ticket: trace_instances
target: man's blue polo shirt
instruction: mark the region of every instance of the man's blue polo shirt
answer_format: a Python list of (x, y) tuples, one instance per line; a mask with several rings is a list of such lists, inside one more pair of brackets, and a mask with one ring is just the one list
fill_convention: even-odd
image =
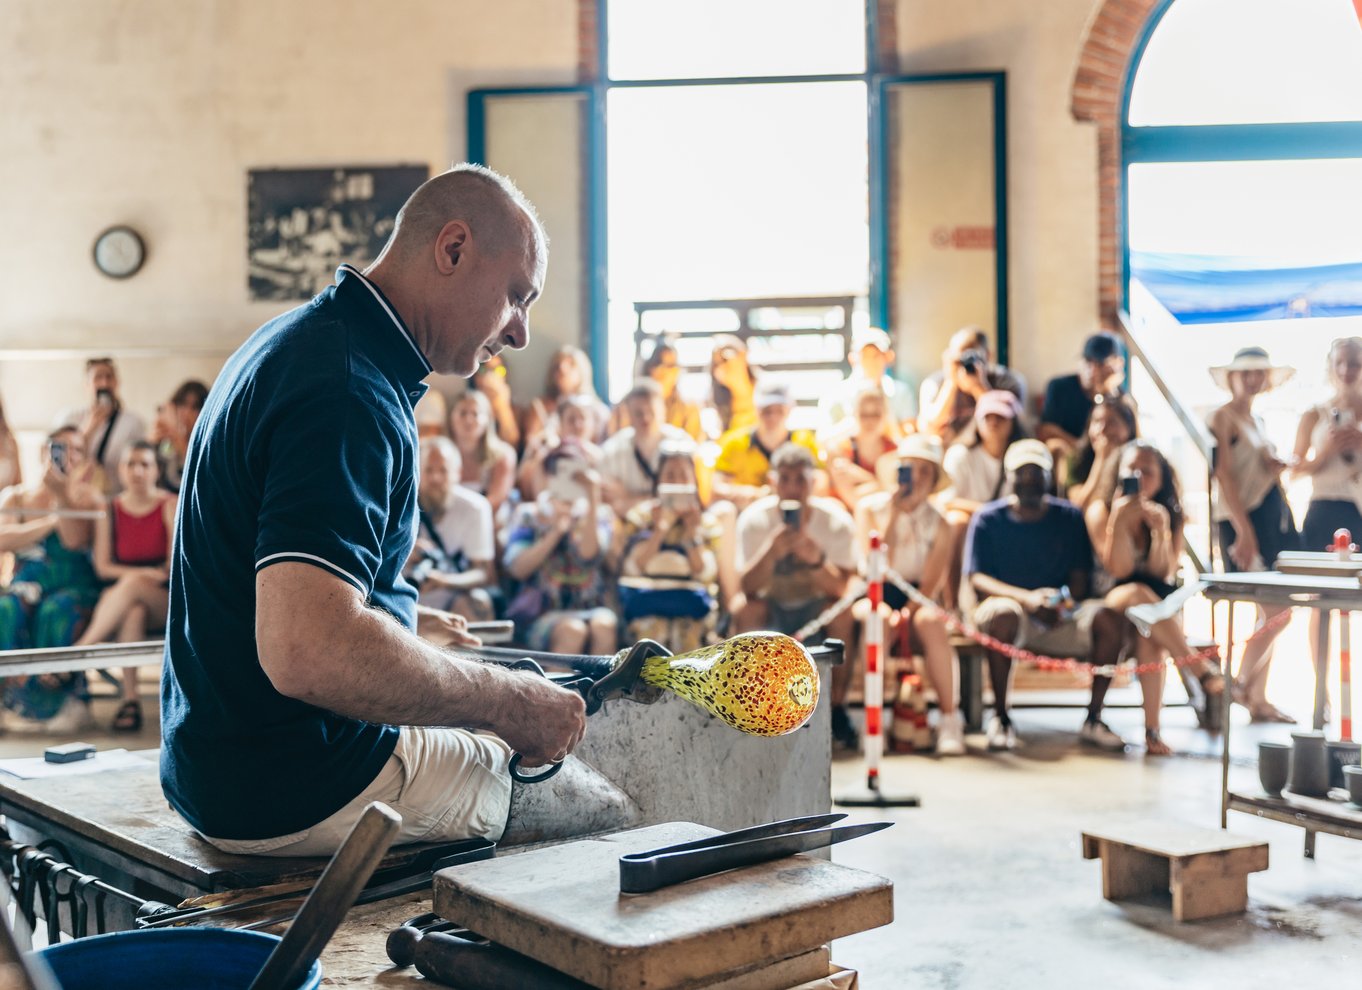
[(308, 303), (262, 326), (229, 360), (212, 389), (196, 426), (185, 467), (175, 540), (162, 688), (161, 784), (171, 805), (194, 827), (211, 837), (240, 840), (271, 838), (308, 828), (342, 808), (373, 781), (394, 749), (399, 729), (345, 717), (279, 694), (261, 668), (255, 642), (255, 577), (258, 570), (286, 560), (318, 566), (360, 589), (368, 602), (414, 629), (417, 594), (400, 576), (415, 536), (417, 436), (412, 407), (431, 368), (392, 306), (358, 270), (342, 265), (337, 282)]

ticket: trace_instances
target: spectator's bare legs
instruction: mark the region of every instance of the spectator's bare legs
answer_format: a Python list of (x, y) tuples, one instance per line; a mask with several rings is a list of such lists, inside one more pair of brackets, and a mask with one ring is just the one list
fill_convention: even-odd
[(910, 622), (923, 651), (927, 676), (938, 696), (940, 713), (944, 716), (951, 714), (957, 709), (958, 685), (958, 665), (956, 656), (950, 645), (944, 617), (939, 611), (916, 607), (911, 610)]
[[(138, 604), (129, 609), (118, 631), (116, 642), (121, 643), (139, 642), (147, 638), (147, 610), (145, 606)], [(129, 667), (122, 670), (121, 694), (124, 701), (140, 701), (138, 686), (138, 667)]]
[(618, 631), (616, 622), (613, 616), (603, 613), (599, 613), (592, 616), (588, 622), (590, 645), (590, 653), (598, 655), (613, 655), (618, 649)]
[[(1108, 607), (1103, 607), (1094, 617), (1092, 627), (1092, 662), (1097, 665), (1113, 664), (1119, 660), (1123, 646), (1130, 632), (1129, 624), (1120, 613)], [(1103, 675), (1093, 675), (1088, 717), (1089, 722), (1099, 721), (1104, 700), (1113, 678)]]
[[(991, 687), (994, 695), (995, 712), (1004, 726), (1011, 725), (1007, 704), (1013, 668), (1012, 659), (1005, 654), (989, 650), (987, 654)], [(1006, 643), (1015, 643), (1020, 631), (1021, 613), (1020, 609), (991, 616), (979, 630)]]
[(767, 608), (761, 601), (749, 600), (744, 602), (735, 615), (735, 622), (736, 632), (760, 631), (767, 628), (769, 621)]
[[(1295, 722), (1266, 700), (1265, 691), (1272, 655), (1272, 648), (1275, 641), (1285, 627), (1281, 626), (1272, 633), (1250, 643), (1244, 651), (1234, 683), (1235, 697), (1248, 708), (1252, 718), (1258, 720)], [(1286, 608), (1274, 607), (1259, 610), (1259, 627), (1282, 613)]]
[(146, 608), (146, 627), (155, 627), (164, 623), (168, 605), (168, 595), (161, 577), (148, 572), (133, 572), (120, 578), (101, 595), (87, 628), (74, 646), (86, 646), (108, 641), (117, 633), (129, 611), (138, 604)]
[[(1154, 624), (1147, 639), (1157, 646), (1163, 655), (1178, 658), (1189, 656), (1193, 652), (1181, 627), (1176, 620), (1169, 618)], [(1132, 606), (1153, 603), (1159, 600), (1157, 594), (1146, 585), (1134, 583), (1117, 586), (1104, 599), (1105, 604), (1123, 614)], [(1214, 700), (1224, 691), (1224, 681), (1218, 665), (1212, 661), (1207, 661), (1191, 669), (1191, 673), (1197, 678), (1206, 697), (1205, 702), (1208, 708), (1215, 708)]]
[(1159, 668), (1139, 673), (1144, 713), (1146, 749), (1147, 755), (1171, 755), (1172, 751), (1160, 738), (1161, 711), (1166, 681), (1166, 665), (1162, 665), (1163, 652), (1153, 640), (1145, 637), (1137, 637), (1134, 652), (1138, 664), (1142, 666), (1159, 663)]
[(583, 654), (588, 644), (589, 632), (587, 623), (577, 618), (563, 618), (555, 625), (550, 633), (548, 645), (550, 652), (562, 654)]
[(943, 597), (943, 605), (949, 609), (957, 608), (962, 580), (963, 551), (971, 514), (959, 511), (949, 511), (947, 515), (951, 545), (951, 557)]

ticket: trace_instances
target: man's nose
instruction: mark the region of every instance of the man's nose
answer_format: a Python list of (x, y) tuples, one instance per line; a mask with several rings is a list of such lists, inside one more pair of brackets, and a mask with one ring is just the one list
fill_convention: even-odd
[(505, 347), (516, 350), (524, 349), (528, 345), (529, 339), (529, 330), (528, 319), (512, 319), (503, 332), (502, 339)]

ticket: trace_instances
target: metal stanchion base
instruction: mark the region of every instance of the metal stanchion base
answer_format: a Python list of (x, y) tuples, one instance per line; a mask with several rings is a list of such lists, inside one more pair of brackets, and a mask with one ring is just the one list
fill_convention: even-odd
[(876, 784), (868, 782), (866, 786), (834, 797), (833, 804), (842, 807), (920, 807), (920, 798), (912, 795), (895, 795), (883, 793)]

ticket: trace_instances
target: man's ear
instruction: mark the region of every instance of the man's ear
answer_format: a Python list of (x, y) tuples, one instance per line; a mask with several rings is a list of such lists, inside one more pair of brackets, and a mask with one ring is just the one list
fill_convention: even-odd
[(463, 220), (450, 220), (442, 227), (435, 240), (435, 260), (437, 269), (441, 275), (451, 275), (463, 259), (470, 242), (470, 230)]

